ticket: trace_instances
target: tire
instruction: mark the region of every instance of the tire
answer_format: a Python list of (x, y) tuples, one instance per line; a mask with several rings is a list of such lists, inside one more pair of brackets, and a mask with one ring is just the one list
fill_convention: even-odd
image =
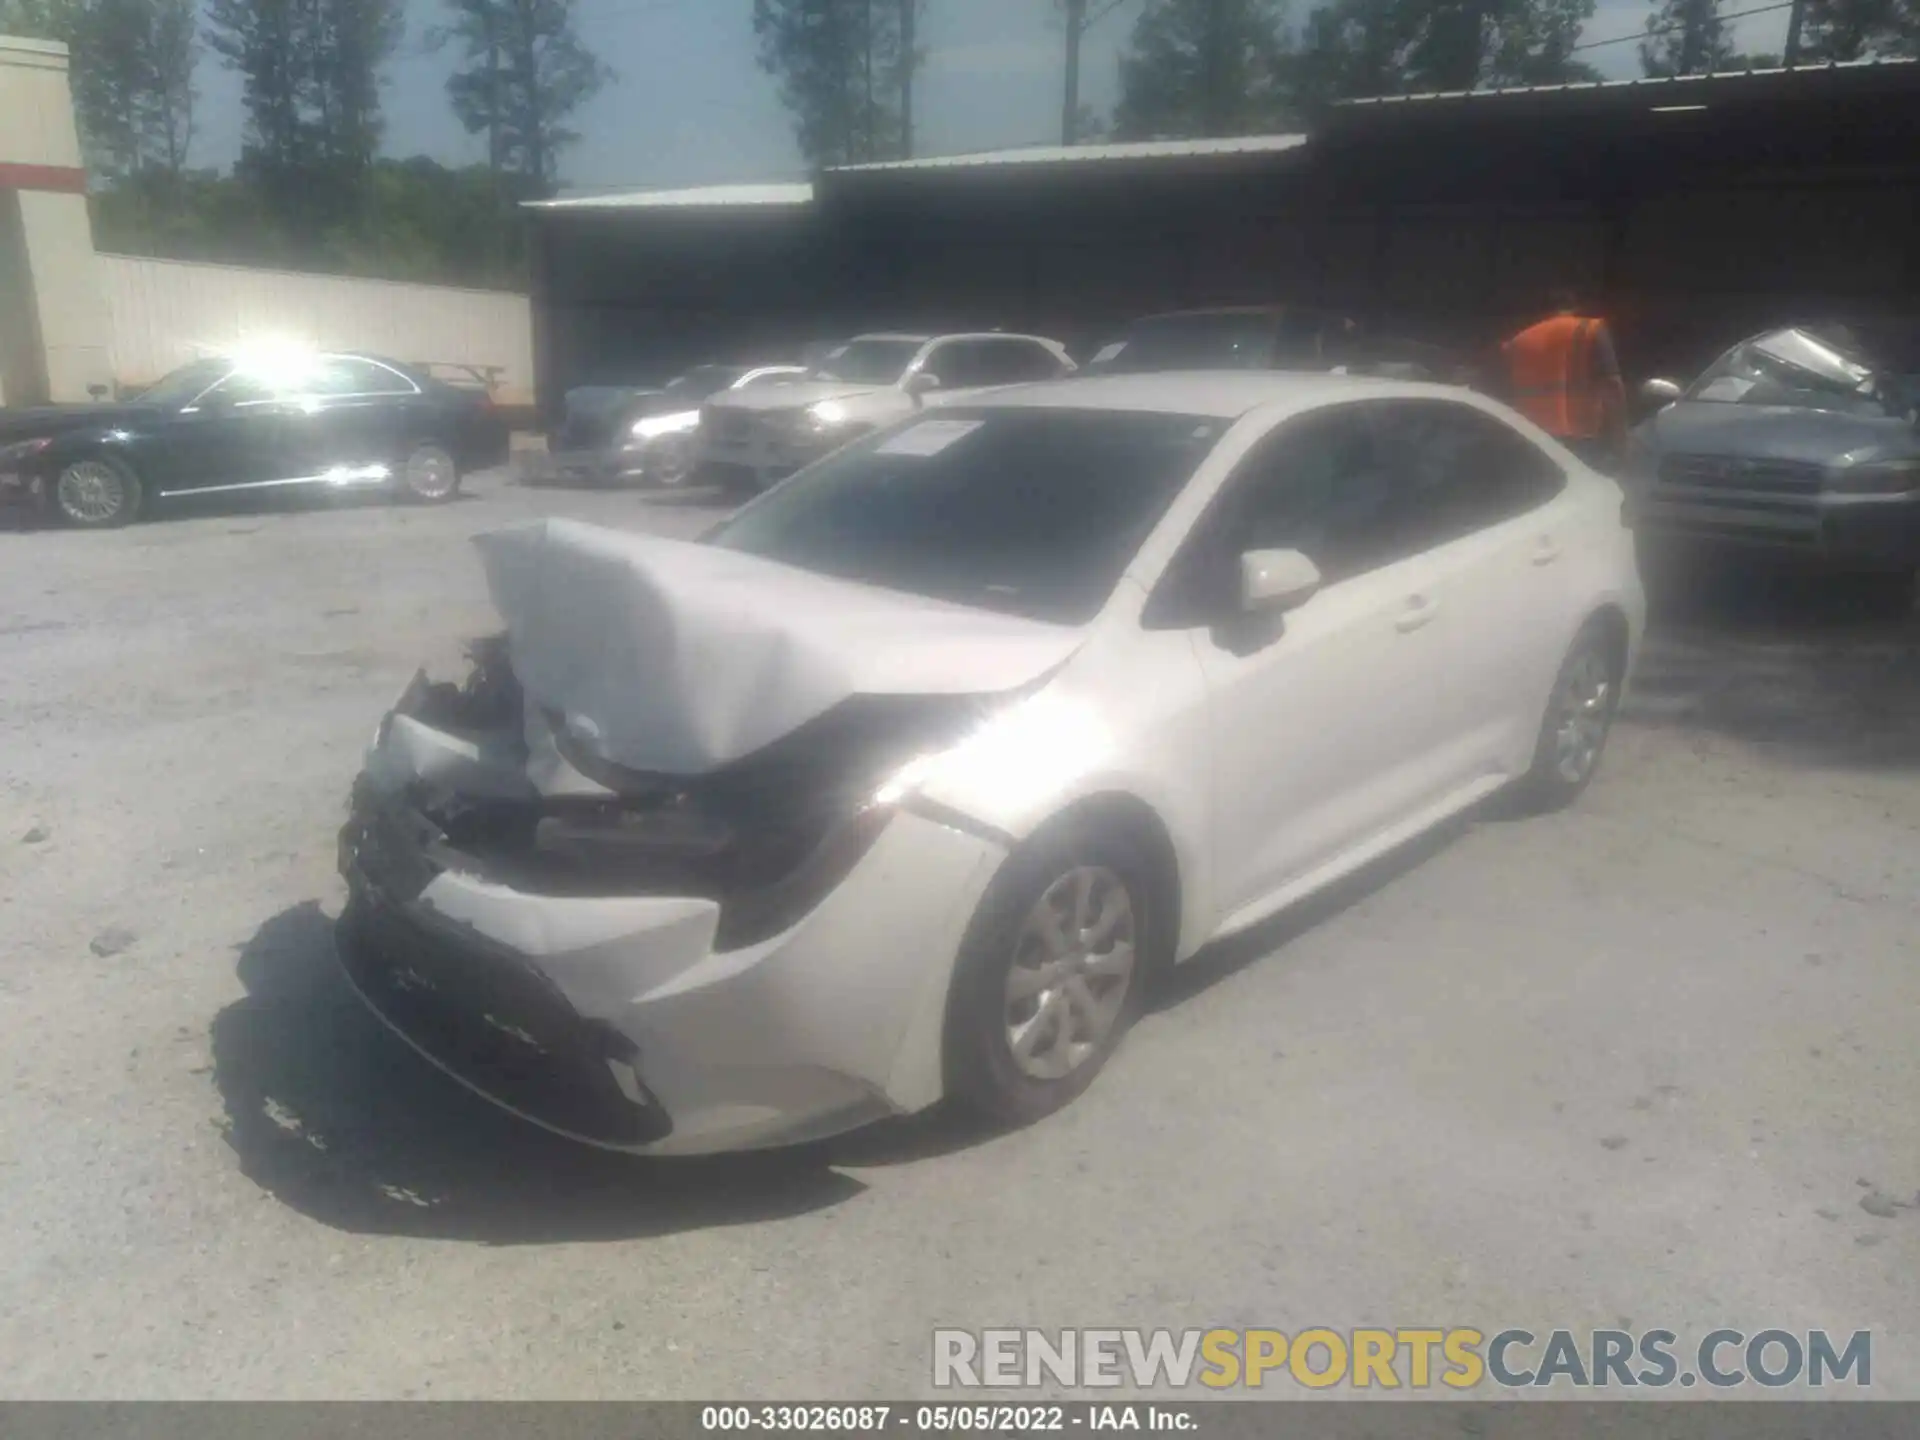
[(70, 462), (54, 476), (48, 490), (48, 503), (64, 523), (77, 528), (104, 529), (125, 525), (138, 517), (144, 497), (142, 485), (133, 469), (115, 457), (95, 454)]
[(458, 494), (462, 477), (457, 461), (446, 447), (436, 442), (423, 442), (411, 447), (403, 460), (397, 477), (401, 496), (412, 503), (427, 504), (447, 503)]
[(647, 458), (645, 480), (654, 488), (670, 489), (686, 488), (697, 468), (698, 458), (691, 436), (666, 436), (655, 442)]
[(1570, 806), (1588, 786), (1597, 770), (1618, 708), (1624, 676), (1621, 647), (1601, 622), (1591, 620), (1578, 634), (1557, 674), (1539, 730), (1531, 768), (1517, 788), (1526, 808), (1540, 814)]
[[(1159, 893), (1146, 854), (1119, 833), (1068, 828), (1037, 838), (1007, 862), (987, 890), (963, 943), (948, 1004), (943, 1051), (946, 1094), (956, 1108), (997, 1128), (1027, 1126), (1063, 1108), (1088, 1088), (1136, 1019), (1160, 957)], [(1097, 937), (1089, 947), (1081, 942), (1090, 928)], [(1092, 914), (1094, 926), (1072, 926)]]

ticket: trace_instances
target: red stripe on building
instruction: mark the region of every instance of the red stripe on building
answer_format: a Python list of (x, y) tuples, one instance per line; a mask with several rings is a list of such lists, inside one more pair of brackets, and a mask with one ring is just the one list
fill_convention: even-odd
[(87, 175), (83, 168), (0, 162), (0, 189), (10, 189), (85, 195), (87, 189)]

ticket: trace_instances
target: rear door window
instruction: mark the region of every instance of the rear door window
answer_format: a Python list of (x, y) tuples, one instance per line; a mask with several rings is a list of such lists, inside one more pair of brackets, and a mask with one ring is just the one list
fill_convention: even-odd
[(1423, 550), (1515, 518), (1550, 501), (1564, 487), (1566, 476), (1558, 463), (1535, 443), (1495, 417), (1471, 406), (1448, 400), (1401, 400), (1380, 402), (1382, 451), (1400, 494), (1398, 524), (1405, 532), (1404, 543)]

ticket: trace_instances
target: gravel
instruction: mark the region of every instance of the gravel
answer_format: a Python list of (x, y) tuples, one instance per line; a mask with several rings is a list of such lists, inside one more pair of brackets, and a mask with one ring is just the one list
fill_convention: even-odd
[[(449, 662), (492, 622), (467, 536), (515, 518), (555, 512), (686, 535), (712, 522), (710, 506), (630, 495), (526, 491), (483, 476), (464, 504), (176, 514), (118, 533), (0, 532), (0, 833), (53, 841), (0, 846), (0, 1395), (47, 1398), (842, 1398), (928, 1395), (932, 1327), (1451, 1325), (1593, 1328), (1620, 1314), (1691, 1337), (1720, 1326), (1875, 1330), (1874, 1394), (1920, 1399), (1920, 1224), (1834, 1225), (1860, 1175), (1886, 1196), (1920, 1185), (1920, 673), (1913, 627), (1868, 627), (1795, 595), (1685, 600), (1654, 641), (1598, 782), (1570, 814), (1458, 826), (1195, 965), (1081, 1102), (1034, 1130), (988, 1140), (922, 1119), (789, 1155), (663, 1165), (578, 1149), (502, 1117), (426, 1068), (376, 1027), (334, 974), (328, 927), (341, 899), (332, 850), (348, 786), (378, 716), (423, 660)], [(136, 928), (138, 965), (74, 963), (78, 947)]]

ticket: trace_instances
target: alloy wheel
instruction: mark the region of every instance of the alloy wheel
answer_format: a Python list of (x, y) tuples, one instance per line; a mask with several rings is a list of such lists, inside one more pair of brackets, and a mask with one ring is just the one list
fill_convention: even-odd
[(78, 523), (92, 525), (107, 524), (117, 519), (129, 501), (125, 478), (112, 466), (100, 461), (79, 461), (65, 468), (56, 481), (56, 499), (63, 513)]
[(1582, 784), (1597, 762), (1611, 718), (1614, 682), (1606, 657), (1596, 648), (1586, 649), (1569, 668), (1555, 700), (1553, 727), (1554, 767), (1560, 779), (1570, 785)]
[(1004, 992), (1005, 1036), (1015, 1064), (1029, 1078), (1042, 1081), (1060, 1080), (1099, 1056), (1114, 1033), (1124, 1011), (1134, 979), (1137, 940), (1135, 912), (1131, 894), (1121, 877), (1106, 867), (1080, 866), (1063, 874), (1041, 894), (1018, 930)]
[(457, 468), (451, 456), (438, 446), (421, 446), (410, 455), (405, 465), (404, 480), (409, 492), (420, 499), (437, 500), (445, 498), (453, 492), (458, 480)]

